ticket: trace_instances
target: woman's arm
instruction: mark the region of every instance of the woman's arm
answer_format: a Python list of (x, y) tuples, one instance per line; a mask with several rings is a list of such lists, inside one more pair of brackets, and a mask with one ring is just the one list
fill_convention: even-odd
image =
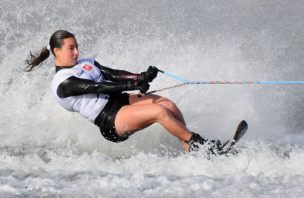
[(94, 65), (98, 67), (104, 76), (106, 80), (109, 80), (115, 82), (119, 82), (131, 80), (138, 80), (140, 75), (141, 74), (136, 74), (123, 70), (117, 70), (106, 67), (101, 65), (96, 61), (94, 61)]
[(74, 96), (86, 94), (101, 94), (99, 93), (108, 94), (112, 94), (122, 92), (122, 91), (139, 90), (143, 93), (145, 93), (149, 88), (149, 84), (147, 83), (143, 83), (139, 85), (137, 81), (133, 80), (130, 80), (122, 82), (96, 82), (91, 80), (78, 78), (74, 76), (71, 76), (65, 80), (58, 86), (57, 91), (57, 95), (61, 98), (65, 98), (70, 96)]
[(150, 66), (147, 71), (143, 72), (139, 73), (141, 74), (136, 74), (123, 70), (117, 70), (106, 67), (101, 65), (96, 61), (94, 61), (94, 65), (98, 67), (103, 74), (106, 79), (114, 82), (121, 82), (131, 80), (135, 80), (139, 82), (139, 83), (146, 82), (152, 82), (153, 79), (156, 78), (158, 71), (158, 70), (156, 67)]

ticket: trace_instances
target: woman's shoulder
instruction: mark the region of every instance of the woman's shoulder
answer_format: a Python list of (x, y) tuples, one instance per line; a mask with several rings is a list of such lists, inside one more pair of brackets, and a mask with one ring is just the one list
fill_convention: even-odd
[(78, 60), (76, 65), (72, 67), (68, 67), (58, 70), (55, 75), (54, 78), (66, 78), (70, 76), (78, 76), (79, 72), (80, 72), (84, 69), (88, 70), (87, 69), (87, 67), (95, 65), (95, 59), (91, 58), (83, 58)]
[(95, 59), (91, 58), (81, 58), (83, 59), (78, 59), (77, 64), (78, 64), (88, 63), (94, 65)]

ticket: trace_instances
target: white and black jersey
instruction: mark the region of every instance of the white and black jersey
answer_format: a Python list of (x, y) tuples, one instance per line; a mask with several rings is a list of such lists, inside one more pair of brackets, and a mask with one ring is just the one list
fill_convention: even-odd
[(137, 89), (135, 86), (140, 74), (135, 74), (122, 70), (115, 70), (101, 65), (93, 59), (79, 59), (77, 65), (70, 67), (56, 67), (57, 71), (52, 81), (52, 90), (59, 104), (68, 111), (78, 112), (93, 123), (95, 119), (105, 106), (112, 95), (125, 91)]

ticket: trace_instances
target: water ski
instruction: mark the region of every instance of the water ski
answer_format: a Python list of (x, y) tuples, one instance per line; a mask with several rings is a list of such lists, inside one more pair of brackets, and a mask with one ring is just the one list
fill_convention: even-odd
[(219, 155), (226, 154), (230, 152), (233, 147), (243, 136), (247, 131), (248, 127), (248, 125), (246, 121), (244, 120), (240, 122), (238, 126), (232, 139), (229, 140), (224, 143), (223, 144), (221, 148), (218, 152)]

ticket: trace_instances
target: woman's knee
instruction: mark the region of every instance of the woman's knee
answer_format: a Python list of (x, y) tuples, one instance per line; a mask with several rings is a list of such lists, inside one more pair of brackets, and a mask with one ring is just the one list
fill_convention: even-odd
[(162, 105), (160, 104), (155, 104), (155, 108), (156, 118), (159, 122), (160, 121), (166, 118), (170, 117), (171, 114), (170, 113), (168, 109)]
[(163, 106), (172, 111), (175, 111), (177, 108), (176, 104), (170, 100), (166, 98), (163, 100), (161, 100), (159, 104), (163, 105)]

